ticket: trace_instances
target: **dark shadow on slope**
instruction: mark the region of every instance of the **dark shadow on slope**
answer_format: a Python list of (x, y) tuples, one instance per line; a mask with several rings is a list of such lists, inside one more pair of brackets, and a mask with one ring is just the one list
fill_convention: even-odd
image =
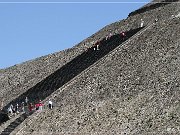
[(20, 126), (20, 122), (21, 124), (27, 117), (27, 116), (25, 113), (23, 114), (14, 121), (12, 122), (11, 123), (8, 127), (4, 129), (0, 135), (10, 135), (10, 134), (19, 124)]
[(130, 13), (128, 16), (132, 16), (138, 14), (144, 13), (144, 12), (152, 10), (166, 5), (169, 4), (173, 3), (171, 2), (176, 2), (180, 0), (166, 0), (159, 3), (156, 3), (149, 6), (143, 7)]
[(0, 113), (0, 126), (3, 122), (7, 122), (5, 121), (9, 120), (9, 117), (7, 113), (2, 111)]
[(98, 60), (103, 57), (108, 53), (118, 46), (126, 40), (127, 40), (132, 36), (142, 29), (143, 28), (138, 28), (126, 32), (127, 38), (124, 40), (121, 39), (119, 34), (113, 36), (108, 40), (103, 39), (99, 48), (101, 49), (98, 52), (97, 50), (95, 51), (93, 47), (90, 48), (86, 51), (80, 55), (75, 58), (71, 61), (65, 65), (63, 66), (52, 74), (36, 85), (28, 90), (17, 98), (11, 102), (6, 106), (3, 108), (5, 109), (11, 104), (20, 103), (24, 100), (26, 96), (28, 97), (30, 102), (36, 102), (40, 99), (42, 100), (46, 98), (46, 97), (50, 95), (59, 88), (79, 74), (93, 64)]

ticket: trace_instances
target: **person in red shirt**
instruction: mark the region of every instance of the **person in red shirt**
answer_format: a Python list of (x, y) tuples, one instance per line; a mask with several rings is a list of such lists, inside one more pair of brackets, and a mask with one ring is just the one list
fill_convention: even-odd
[(29, 106), (29, 112), (32, 112), (33, 108), (34, 108), (32, 103), (30, 103)]
[(36, 103), (35, 106), (36, 110), (39, 110), (39, 103)]

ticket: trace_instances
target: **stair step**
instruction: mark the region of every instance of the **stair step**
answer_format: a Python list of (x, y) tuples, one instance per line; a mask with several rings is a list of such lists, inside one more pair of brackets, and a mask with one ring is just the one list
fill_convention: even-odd
[(13, 129), (7, 129), (2, 132), (9, 132), (9, 133), (13, 131)]
[(23, 122), (17, 122), (13, 125), (18, 125), (22, 123)]
[(10, 128), (15, 128), (19, 125), (12, 125), (12, 124), (7, 127), (7, 128), (12, 127)]
[(19, 123), (12, 123), (9, 125), (19, 125)]
[(5, 132), (3, 131), (0, 135), (9, 135), (11, 133), (9, 132)]
[[(84, 56), (88, 56), (85, 60), (84, 58), (83, 68), (81, 68), (81, 64), (74, 68), (77, 69), (77, 72), (74, 72), (73, 75), (75, 74), (76, 75), (80, 74), (79, 70), (80, 71), (84, 71), (82, 70), (86, 69), (93, 64), (98, 60), (115, 48), (121, 44), (126, 43), (126, 41), (119, 41), (119, 38), (117, 39), (114, 39), (114, 41), (106, 44), (107, 48), (109, 46), (107, 45), (113, 44), (109, 47), (111, 48), (106, 51), (105, 48), (105, 45), (103, 50), (102, 48), (103, 51), (103, 54), (99, 54), (99, 52), (93, 51), (90, 53), (92, 54), (93, 52), (94, 56), (92, 55), (90, 55), (91, 56), (93, 57), (93, 60), (90, 59), (91, 61), (89, 65), (86, 65), (87, 62), (85, 61), (89, 61), (89, 55), (86, 54), (84, 54), (80, 56), (79, 57), (79, 58), (75, 60), (71, 63), (73, 65), (67, 65), (65, 69), (73, 68), (70, 66), (76, 65), (76, 63), (78, 63), (83, 57)], [(3, 132), (3, 133), (7, 133), (9, 134), (28, 117), (27, 116), (26, 114), (22, 114), (22, 115), (9, 125)], [(130, 36), (127, 40), (140, 31), (135, 31), (132, 36), (130, 33), (129, 37)], [(49, 82), (49, 80), (46, 80), (42, 83), (46, 83), (45, 84)], [(70, 80), (68, 79), (64, 80), (63, 81), (67, 82)], [(56, 85), (57, 81), (54, 82), (54, 88)], [(60, 76), (54, 76), (58, 78)], [(0, 134), (1, 135), (7, 135), (5, 134)], [(60, 85), (57, 86), (60, 87)], [(63, 67), (62, 70), (63, 72)], [(9, 131), (11, 132), (7, 132), (8, 131)], [(117, 36), (115, 37), (117, 38)], [(76, 71), (75, 69), (74, 71)], [(74, 75), (73, 77), (75, 77)]]
[(18, 121), (13, 121), (16, 123), (21, 123), (25, 120), (16, 120)]
[(22, 114), (21, 116), (16, 119), (15, 120), (15, 121), (10, 123), (10, 125), (5, 128), (3, 132), (2, 130), (2, 134), (1, 132), (0, 135), (8, 135), (18, 126), (27, 118), (26, 114)]
[(8, 129), (14, 129), (15, 127), (10, 126), (8, 127), (6, 128)]
[(14, 130), (16, 128), (11, 127), (7, 127), (9, 128), (4, 129), (4, 131)]

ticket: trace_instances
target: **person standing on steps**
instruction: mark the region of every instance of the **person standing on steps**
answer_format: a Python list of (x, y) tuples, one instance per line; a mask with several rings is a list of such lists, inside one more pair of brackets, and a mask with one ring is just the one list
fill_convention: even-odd
[(27, 114), (28, 112), (28, 104), (29, 100), (27, 96), (25, 99), (24, 109)]
[(120, 34), (120, 38), (124, 41), (126, 37), (126, 33), (125, 32), (121, 32)]
[(140, 27), (142, 28), (144, 26), (144, 22), (142, 18), (141, 20)]
[(48, 105), (49, 109), (52, 109), (53, 107), (53, 103), (49, 98)]
[(35, 106), (35, 110), (38, 111), (39, 109), (39, 103), (36, 103)]
[(8, 109), (8, 114), (9, 112), (12, 116), (13, 112), (13, 105), (11, 104)]
[(15, 109), (16, 113), (19, 114), (19, 104), (17, 102)]
[(94, 50), (99, 50), (100, 42), (100, 38), (95, 42), (94, 46)]
[(99, 46), (99, 41), (96, 41), (93, 46), (94, 46), (94, 50), (99, 50), (97, 49)]
[(28, 100), (29, 102), (28, 97), (26, 97), (25, 100), (25, 106), (29, 105), (28, 104)]
[(16, 116), (16, 107), (15, 105), (12, 109), (14, 116)]
[(107, 35), (105, 39), (108, 40), (109, 39), (109, 35)]
[(96, 46), (97, 50), (99, 50), (100, 41), (98, 41), (98, 44)]
[(23, 113), (25, 112), (24, 103), (23, 101), (21, 104), (21, 109)]
[(110, 40), (113, 35), (111, 32), (106, 36), (106, 40)]
[(31, 102), (29, 105), (29, 112), (31, 113), (33, 110), (33, 104)]
[(43, 107), (42, 101), (40, 99), (39, 104), (39, 111), (42, 111)]
[(113, 35), (110, 31), (109, 38), (108, 37), (109, 41)]

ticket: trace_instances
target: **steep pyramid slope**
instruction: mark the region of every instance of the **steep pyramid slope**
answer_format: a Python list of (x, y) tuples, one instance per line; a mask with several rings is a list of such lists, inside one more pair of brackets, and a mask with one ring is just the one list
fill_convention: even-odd
[[(21, 100), (26, 96), (28, 96), (30, 100), (30, 102), (34, 102), (32, 99), (36, 101), (44, 99), (45, 98), (57, 89), (62, 86), (73, 78), (79, 74), (81, 74), (81, 72), (85, 70), (95, 62), (111, 51), (119, 45), (124, 42), (128, 41), (131, 36), (136, 35), (137, 32), (142, 31), (142, 28), (138, 28), (138, 29), (131, 30), (127, 32), (126, 33), (126, 38), (122, 39), (121, 39), (119, 34), (117, 35), (112, 36), (109, 40), (105, 40), (101, 41), (101, 46), (100, 44), (99, 49), (102, 51), (94, 51), (94, 47), (89, 48), (89, 49), (80, 55), (78, 56), (70, 62), (68, 63), (48, 77), (41, 82), (36, 85), (26, 92), (24, 93), (20, 96), (14, 101), (11, 103), (16, 102)], [(15, 122), (16, 124), (16, 120), (10, 124), (7, 128), (3, 130), (3, 134), (5, 131), (7, 135), (7, 132), (9, 132), (13, 131), (14, 130), (12, 129), (17, 127), (17, 123), (15, 127), (14, 124)], [(6, 124), (2, 126), (5, 127)], [(143, 31), (145, 29), (144, 27)]]
[[(4, 97), (4, 105), (5, 105), (25, 92), (37, 84), (60, 68), (85, 51), (87, 47), (92, 46), (92, 41), (96, 41), (96, 39), (101, 38), (106, 36), (110, 31), (115, 34), (119, 33), (121, 31), (130, 31), (131, 29), (135, 29), (139, 27), (141, 17), (144, 20), (145, 24), (152, 23), (157, 17), (159, 20), (168, 19), (172, 15), (176, 15), (180, 13), (180, 8), (177, 3), (172, 3), (162, 6), (158, 7), (154, 9), (149, 10), (149, 6), (145, 6), (144, 11), (143, 13), (130, 16), (126, 19), (118, 22), (116, 22), (105, 27), (99, 31), (77, 45), (70, 49), (38, 58), (9, 68), (0, 70), (0, 80), (1, 78), (0, 85), (1, 89), (0, 93), (0, 97)], [(151, 3), (152, 5), (157, 3)]]
[[(83, 50), (79, 48), (74, 47), (74, 48), (63, 51), (45, 56), (17, 65), (10, 67), (6, 69), (1, 70), (0, 75), (0, 80), (1, 78), (0, 85), (1, 89), (0, 93), (0, 97), (4, 97), (4, 105), (5, 105), (13, 99), (15, 98), (26, 91), (33, 86), (44, 79), (55, 71), (61, 67), (80, 54)], [(78, 44), (81, 45), (82, 43)]]
[[(145, 8), (145, 12), (138, 14), (131, 15), (125, 20), (108, 25), (79, 45), (69, 50), (71, 51), (60, 52), (58, 57), (52, 53), (53, 58), (51, 59), (51, 55), (10, 68), (0, 71), (2, 80), (5, 82), (12, 79), (6, 79), (13, 76), (18, 68), (19, 71), (24, 68), (26, 64), (28, 65), (25, 70), (25, 74), (31, 78), (27, 82), (22, 82), (21, 88), (16, 88), (11, 92), (12, 87), (6, 91), (12, 84), (2, 83), (4, 90), (0, 92), (5, 96), (5, 104), (22, 95), (26, 96), (26, 91), (53, 74), (57, 74), (58, 69), (84, 52), (86, 47), (83, 43), (89, 43), (96, 40), (97, 38), (106, 36), (110, 31), (115, 34), (123, 30), (130, 31), (139, 27), (141, 17), (145, 21), (145, 25), (150, 26), (145, 32), (138, 37), (135, 37), (123, 46), (116, 49), (111, 53), (93, 65), (85, 72), (83, 72), (69, 84), (65, 85), (54, 93), (51, 97), (60, 106), (51, 111), (46, 111), (37, 115), (33, 115), (38, 119), (28, 118), (12, 133), (13, 135), (17, 130), (19, 134), (27, 133), (34, 134), (42, 132), (57, 132), (66, 133), (70, 132), (87, 133), (104, 133), (106, 132), (120, 134), (124, 132), (130, 134), (158, 133), (163, 134), (169, 132), (178, 132), (179, 116), (178, 117), (179, 107), (179, 91), (178, 87), (179, 73), (178, 66), (179, 59), (178, 55), (179, 43), (179, 18), (172, 18), (172, 15), (178, 15), (180, 11), (179, 3), (171, 3), (149, 10)], [(152, 25), (156, 18), (159, 18), (158, 23)], [(37, 68), (28, 69), (29, 65), (31, 67), (35, 66)], [(51, 64), (45, 61), (51, 60)], [(35, 73), (36, 69), (40, 74)], [(23, 127), (26, 122), (27, 126)], [(62, 55), (64, 57), (59, 60)], [(32, 94), (31, 91), (27, 95)], [(44, 85), (46, 88), (49, 86)], [(162, 109), (164, 106), (165, 110)]]
[(24, 123), (28, 124), (18, 132), (19, 134), (28, 133), (32, 134), (53, 132), (66, 134), (70, 133), (87, 134), (126, 134), (179, 134), (180, 114), (180, 93), (179, 89), (180, 73), (179, 66), (180, 68), (180, 48), (179, 44), (180, 30), (180, 18), (175, 18), (157, 23), (148, 29), (140, 36), (135, 38), (123, 46), (121, 46), (108, 55), (87, 72), (82, 74), (82, 76), (75, 80), (61, 91), (61, 88), (58, 94), (53, 95), (54, 99), (59, 105), (60, 107), (53, 110), (47, 110), (36, 116), (38, 118), (30, 118), (32, 122), (28, 121), (28, 120)]

